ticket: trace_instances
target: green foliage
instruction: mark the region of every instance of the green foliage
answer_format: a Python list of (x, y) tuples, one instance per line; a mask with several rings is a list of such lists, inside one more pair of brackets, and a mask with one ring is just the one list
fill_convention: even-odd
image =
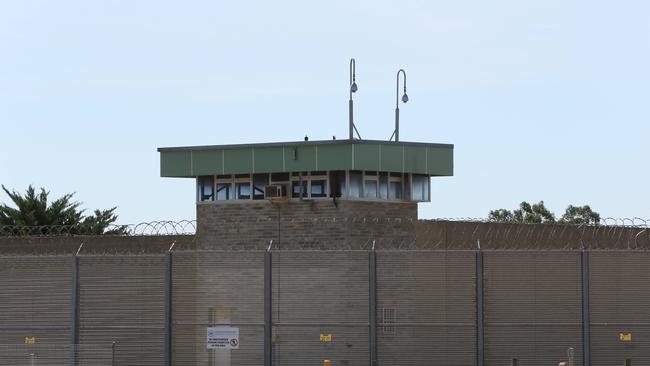
[(598, 225), (600, 221), (600, 215), (592, 210), (588, 205), (582, 206), (577, 206), (569, 205), (561, 219), (556, 221), (555, 214), (546, 208), (543, 201), (532, 205), (525, 201), (520, 204), (520, 208), (512, 211), (505, 209), (491, 210), (488, 216), (489, 221), (511, 223), (526, 223), (537, 224), (544, 223), (579, 224), (583, 224)]
[(560, 223), (573, 224), (579, 225), (580, 224), (594, 225), (598, 225), (600, 221), (600, 215), (592, 210), (589, 205), (581, 206), (577, 206), (569, 205), (566, 210), (564, 214), (559, 221)]
[(72, 200), (75, 193), (66, 194), (52, 202), (48, 202), (50, 192), (41, 187), (39, 192), (31, 184), (23, 195), (15, 191), (10, 191), (3, 185), (1, 187), (13, 203), (15, 208), (4, 203), (0, 204), (0, 225), (19, 226), (65, 226), (71, 229), (66, 233), (89, 235), (120, 235), (125, 233), (126, 228), (122, 226), (115, 226), (114, 222), (118, 219), (115, 213), (116, 207), (106, 210), (95, 210), (93, 215), (84, 216), (84, 210), (80, 208), (80, 203)]

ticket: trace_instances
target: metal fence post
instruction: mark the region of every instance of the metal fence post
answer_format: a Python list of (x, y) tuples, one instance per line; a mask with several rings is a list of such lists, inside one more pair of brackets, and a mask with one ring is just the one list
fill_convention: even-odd
[(590, 330), (590, 302), (589, 304), (590, 296), (589, 273), (589, 252), (585, 250), (581, 250), (581, 288), (582, 310), (582, 344), (583, 366), (591, 366), (591, 353)]
[(268, 249), (265, 253), (264, 260), (264, 366), (272, 366), (273, 361), (272, 360), (273, 355), (272, 350), (272, 334), (273, 330), (272, 317), (272, 262), (271, 243)]
[(476, 253), (476, 273), (475, 277), (476, 283), (476, 328), (477, 366), (484, 366), (484, 277), (484, 259), (483, 252), (479, 249)]
[(113, 341), (111, 345), (111, 366), (116, 366), (115, 356), (116, 350), (116, 341)]
[(372, 250), (369, 253), (369, 331), (369, 351), (370, 365), (372, 366), (377, 365), (377, 290), (376, 253), (373, 246)]
[(70, 344), (70, 364), (74, 366), (78, 364), (78, 357), (77, 346), (79, 343), (79, 261), (78, 252), (72, 257), (71, 264), (72, 277), (71, 280), (71, 305)]
[(172, 362), (172, 307), (173, 303), (172, 284), (172, 253), (171, 249), (165, 254), (164, 269), (165, 272), (164, 277), (164, 284), (165, 288), (164, 295), (164, 320), (165, 324), (164, 329), (164, 362), (165, 366), (171, 366)]

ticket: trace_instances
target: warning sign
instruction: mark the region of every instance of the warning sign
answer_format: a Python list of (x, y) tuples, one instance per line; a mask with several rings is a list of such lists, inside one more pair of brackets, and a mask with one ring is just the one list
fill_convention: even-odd
[(235, 327), (221, 326), (215, 327), (207, 327), (207, 349), (239, 349), (239, 328)]
[(631, 342), (632, 340), (632, 334), (630, 333), (619, 333), (619, 340), (622, 342)]

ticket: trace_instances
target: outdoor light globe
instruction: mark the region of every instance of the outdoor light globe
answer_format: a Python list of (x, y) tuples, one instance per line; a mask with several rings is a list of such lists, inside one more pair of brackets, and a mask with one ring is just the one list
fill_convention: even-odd
[(408, 102), (409, 99), (406, 93), (405, 93), (402, 98), (402, 102), (404, 103)]
[(355, 82), (351, 85), (350, 89), (352, 93), (355, 93), (358, 89), (356, 82)]

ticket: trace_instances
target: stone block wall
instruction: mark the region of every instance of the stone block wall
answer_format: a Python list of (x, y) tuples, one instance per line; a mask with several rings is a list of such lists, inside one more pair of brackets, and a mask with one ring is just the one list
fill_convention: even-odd
[(405, 245), (415, 241), (415, 226), (417, 222), (417, 202), (407, 202), (337, 201), (297, 201), (272, 202), (267, 200), (241, 203), (203, 203), (197, 205), (197, 242), (201, 249), (216, 249), (237, 247), (243, 249), (266, 248), (273, 239), (274, 248), (287, 249), (315, 248), (328, 249), (341, 249), (370, 247), (374, 239), (377, 245)]

